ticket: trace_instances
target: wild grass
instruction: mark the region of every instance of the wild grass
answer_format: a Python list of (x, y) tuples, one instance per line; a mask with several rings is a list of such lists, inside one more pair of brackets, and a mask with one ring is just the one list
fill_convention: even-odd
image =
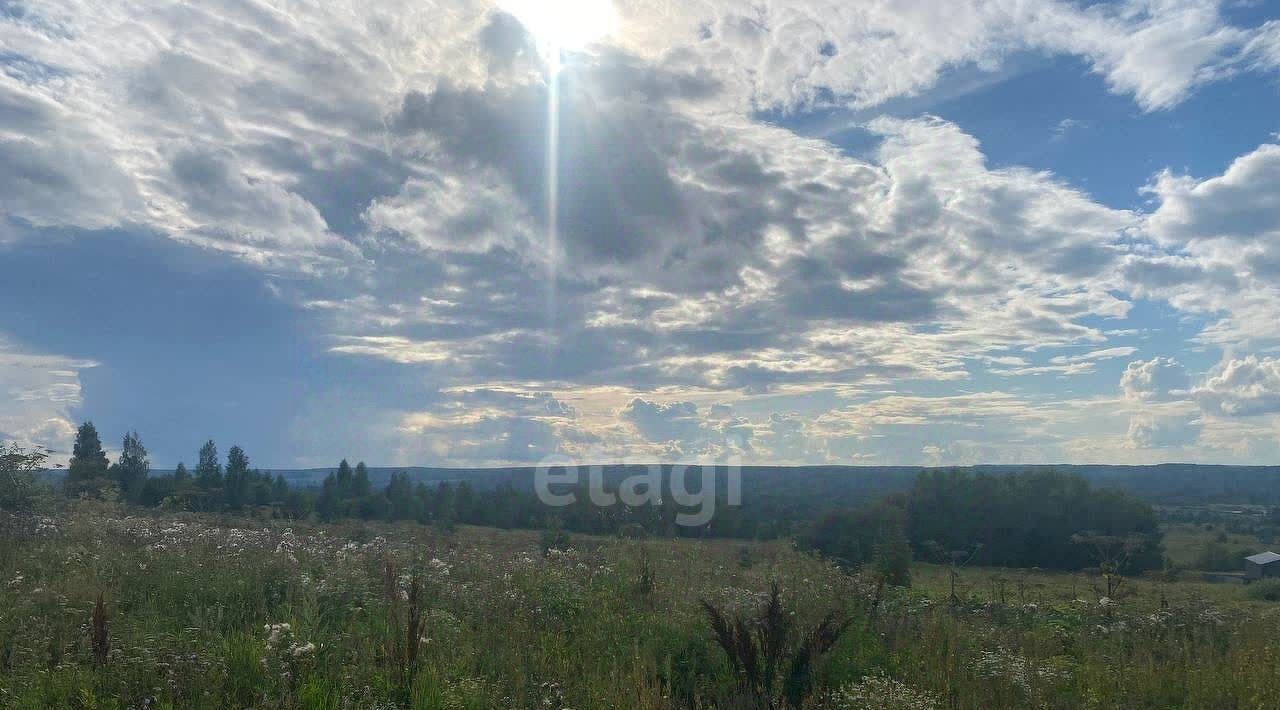
[(926, 564), (912, 567), (912, 589), (890, 589), (779, 543), (572, 537), (545, 548), (538, 533), (459, 527), (451, 533), (417, 525), (345, 524), (324, 526), (191, 515), (145, 515), (104, 504), (78, 504), (54, 517), (6, 521), (0, 556), (0, 708), (167, 708), (748, 708), (764, 706), (758, 694), (744, 697), (743, 669), (724, 651), (709, 610), (752, 640), (758, 659), (774, 656), (774, 699), (799, 655), (806, 655), (803, 708), (1263, 708), (1280, 706), (1280, 605), (1245, 598), (1244, 587), (1152, 579), (1131, 580), (1131, 594), (1104, 607), (1088, 576), (1008, 570), (962, 569), (959, 604), (950, 604), (948, 570)]
[[(1198, 569), (1202, 565), (1206, 553), (1213, 544), (1220, 545), (1233, 552), (1246, 551), (1250, 554), (1268, 548), (1255, 535), (1229, 532), (1222, 525), (1179, 523), (1164, 526), (1163, 544), (1166, 557), (1174, 564), (1185, 569)], [(1237, 556), (1232, 562), (1239, 562)]]

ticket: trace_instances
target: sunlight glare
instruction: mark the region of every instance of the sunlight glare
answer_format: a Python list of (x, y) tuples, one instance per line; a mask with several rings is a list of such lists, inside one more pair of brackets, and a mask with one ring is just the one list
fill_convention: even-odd
[(537, 42), (539, 50), (554, 64), (558, 64), (560, 52), (579, 50), (596, 41), (605, 38), (614, 31), (617, 23), (617, 14), (611, 0), (501, 0), (500, 6), (519, 20)]

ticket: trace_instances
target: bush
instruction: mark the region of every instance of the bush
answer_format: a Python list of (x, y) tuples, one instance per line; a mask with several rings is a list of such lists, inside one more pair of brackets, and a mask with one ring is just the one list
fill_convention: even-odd
[(876, 576), (891, 586), (904, 587), (911, 586), (910, 566), (912, 561), (911, 550), (904, 536), (895, 538), (891, 538), (877, 544), (874, 549), (872, 564)]
[(1231, 546), (1217, 541), (1208, 543), (1202, 552), (1196, 557), (1195, 567), (1203, 571), (1216, 572), (1230, 572), (1239, 571), (1244, 563), (1244, 558), (1257, 552), (1257, 550), (1249, 547), (1239, 546)]
[(0, 444), (0, 510), (17, 511), (31, 510), (40, 494), (40, 486), (36, 480), (36, 474), (45, 470), (44, 463), (48, 455), (39, 449), (29, 451), (16, 444)]
[[(865, 563), (884, 560), (892, 568), (904, 553), (899, 546), (906, 542), (906, 517), (902, 508), (884, 501), (851, 510), (832, 511), (822, 517), (796, 541), (801, 549), (817, 551), (851, 568), (861, 568)], [(906, 562), (910, 563), (910, 550), (905, 550)], [(887, 569), (892, 575), (897, 576), (893, 570)]]
[(543, 555), (548, 555), (552, 549), (563, 551), (571, 546), (570, 538), (559, 518), (550, 516), (540, 538), (540, 548)]
[(1248, 585), (1246, 592), (1246, 596), (1252, 600), (1275, 602), (1280, 601), (1280, 579), (1264, 579)]

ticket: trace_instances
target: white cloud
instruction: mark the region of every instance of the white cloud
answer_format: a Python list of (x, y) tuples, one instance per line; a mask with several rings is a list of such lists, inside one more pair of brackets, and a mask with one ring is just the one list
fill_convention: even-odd
[(1195, 87), (1232, 74), (1248, 54), (1246, 46), (1255, 33), (1228, 25), (1220, 15), (1220, 0), (1131, 0), (1120, 5), (1117, 13), (1096, 5), (1083, 21), (1073, 17), (1067, 21), (1076, 31), (1059, 38), (1062, 48), (1080, 53), (1092, 60), (1095, 70), (1105, 75), (1110, 86), (1118, 93), (1129, 93), (1147, 110), (1165, 109), (1180, 103)]
[(754, 431), (746, 420), (733, 416), (725, 406), (714, 406), (704, 415), (693, 402), (683, 401), (663, 403), (653, 402), (637, 397), (619, 412), (618, 418), (634, 427), (639, 436), (651, 443), (664, 444), (683, 461), (691, 458), (721, 459), (733, 453), (751, 450)]
[(508, 389), (472, 389), (460, 388), (443, 391), (443, 399), (430, 410), (404, 414), (398, 428), (400, 438), (396, 459), (404, 461), (430, 462), (439, 465), (495, 465), (513, 462), (532, 464), (567, 452), (566, 444), (589, 442), (594, 437), (578, 428), (574, 409), (547, 392), (526, 392)]
[(1206, 412), (1220, 416), (1241, 417), (1280, 413), (1280, 359), (1256, 357), (1252, 355), (1239, 359), (1229, 359), (1220, 364), (1204, 383), (1193, 391), (1193, 395)]
[(1159, 209), (1148, 219), (1147, 230), (1156, 238), (1179, 247), (1208, 249), (1220, 241), (1249, 242), (1265, 238), (1280, 231), (1280, 197), (1273, 188), (1280, 180), (1280, 145), (1266, 144), (1236, 159), (1221, 176), (1201, 180), (1176, 176), (1168, 171), (1161, 172), (1148, 189), (1160, 202)]
[(1273, 70), (1280, 69), (1280, 20), (1271, 20), (1259, 27), (1250, 41), (1246, 53), (1252, 60), (1257, 68), (1263, 70)]
[(1280, 183), (1280, 145), (1265, 144), (1235, 160), (1222, 175), (1201, 180), (1164, 171), (1158, 174), (1148, 189), (1159, 202), (1157, 209), (1146, 219), (1141, 232), (1161, 247), (1158, 253), (1132, 257), (1124, 268), (1135, 294), (1166, 299), (1177, 309), (1216, 318), (1200, 337), (1214, 343), (1260, 347), (1280, 342), (1280, 237), (1280, 198), (1274, 186)]
[(1019, 51), (1074, 55), (1085, 59), (1114, 92), (1130, 95), (1146, 110), (1166, 109), (1180, 102), (1199, 86), (1247, 68), (1270, 70), (1269, 30), (1232, 27), (1221, 17), (1219, 0), (1134, 0), (1083, 7), (1053, 0), (972, 0), (941, 3), (928, 0), (880, 0), (853, 4), (819, 0), (772, 0), (760, 3), (730, 0), (686, 4), (656, 0), (623, 3), (622, 45), (651, 57), (673, 55), (716, 72), (742, 101), (763, 107), (795, 108), (822, 101), (870, 107), (896, 97), (917, 95), (944, 81), (948, 71), (966, 65), (993, 72)]
[(95, 362), (56, 355), (38, 354), (20, 351), (0, 338), (0, 440), (13, 441), (26, 445), (52, 448), (56, 453), (52, 458), (54, 462), (65, 462), (75, 430), (72, 413), (81, 406), (82, 396), (80, 371), (97, 366)]
[[(1084, 376), (1136, 350), (1111, 342), (1136, 297), (1215, 320), (1199, 338), (1232, 346), (1280, 338), (1280, 147), (1265, 144), (1207, 180), (1160, 172), (1149, 188), (1158, 205), (1150, 215), (1109, 208), (1048, 172), (989, 164), (978, 139), (943, 118), (876, 119), (861, 125), (881, 142), (861, 157), (756, 119), (753, 109), (801, 110), (821, 103), (863, 109), (931, 90), (958, 68), (1000, 71), (1020, 52), (1075, 55), (1145, 111), (1171, 108), (1201, 86), (1240, 71), (1275, 69), (1276, 23), (1252, 30), (1229, 26), (1214, 1), (1136, 0), (1109, 5), (1013, 0), (979, 2), (739, 0), (619, 2), (620, 26), (609, 44), (570, 58), (562, 74), (561, 183), (557, 244), (547, 243), (545, 165), (546, 84), (521, 27), (483, 1), (414, 6), (388, 0), (274, 1), (49, 0), (0, 19), (0, 243), (44, 227), (136, 227), (227, 252), (287, 279), (281, 294), (331, 319), (331, 353), (384, 360), (464, 385), (416, 411), (395, 413), (402, 456), (454, 462), (520, 461), (597, 446), (610, 453), (710, 457), (748, 448), (776, 460), (905, 462), (1043, 459), (1079, 454), (1096, 431), (1100, 450), (1121, 457), (1147, 456), (1130, 444), (1171, 442), (1189, 431), (1140, 406), (1176, 399), (1188, 388), (1180, 364), (1161, 358), (1131, 363), (1122, 380), (1125, 401), (1077, 405), (1118, 410), (1102, 430), (1070, 404), (999, 391), (928, 397), (908, 394), (916, 383), (960, 382), (976, 374)], [(1273, 411), (1272, 360), (1230, 361), (1195, 394), (1207, 412), (1230, 416)], [(8, 364), (29, 407), (0, 425), (23, 437), (17, 418), (67, 424), (77, 377), (41, 374)], [(739, 401), (838, 390), (840, 401), (799, 414), (782, 405), (739, 417)], [(610, 389), (610, 406), (581, 416), (547, 410), (568, 391)], [(1204, 439), (1225, 450), (1239, 441), (1218, 422), (1206, 423)]]
[(1200, 436), (1202, 426), (1200, 421), (1186, 416), (1158, 416), (1136, 415), (1131, 418), (1127, 436), (1130, 445), (1138, 449), (1152, 449), (1182, 447), (1194, 444)]
[(1184, 367), (1173, 358), (1157, 357), (1147, 361), (1139, 360), (1130, 362), (1121, 377), (1120, 386), (1126, 399), (1141, 402), (1160, 402), (1185, 399), (1189, 390), (1189, 379)]

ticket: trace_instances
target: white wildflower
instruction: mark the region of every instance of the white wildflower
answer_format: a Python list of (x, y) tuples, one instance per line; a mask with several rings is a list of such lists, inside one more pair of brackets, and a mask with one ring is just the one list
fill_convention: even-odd
[(837, 710), (934, 710), (942, 705), (934, 695), (881, 674), (864, 677), (860, 682), (847, 684), (827, 697), (828, 706)]

